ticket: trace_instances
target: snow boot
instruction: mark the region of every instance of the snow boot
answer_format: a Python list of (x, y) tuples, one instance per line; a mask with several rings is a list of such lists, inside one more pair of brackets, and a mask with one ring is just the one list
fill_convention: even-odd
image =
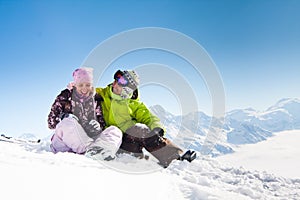
[(183, 161), (184, 160), (188, 160), (186, 161), (192, 162), (196, 157), (196, 152), (194, 151), (189, 150), (187, 151), (183, 154), (183, 155), (179, 157), (179, 160)]
[(101, 160), (110, 161), (115, 159), (115, 157), (112, 157), (109, 153), (109, 152), (104, 151), (103, 147), (95, 146), (90, 148), (85, 152), (85, 156), (93, 159), (98, 160), (98, 159)]

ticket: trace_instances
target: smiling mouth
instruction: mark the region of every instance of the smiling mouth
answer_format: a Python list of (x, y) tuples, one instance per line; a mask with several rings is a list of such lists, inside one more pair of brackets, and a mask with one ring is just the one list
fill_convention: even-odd
[(90, 92), (88, 91), (81, 91), (79, 92), (83, 95), (86, 95)]

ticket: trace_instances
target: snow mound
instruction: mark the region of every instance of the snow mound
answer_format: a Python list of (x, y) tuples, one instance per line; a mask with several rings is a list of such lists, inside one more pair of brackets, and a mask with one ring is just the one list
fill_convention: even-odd
[[(108, 162), (102, 162), (90, 159), (83, 156), (71, 153), (62, 153), (54, 154), (48, 151), (48, 146), (49, 142), (45, 141), (31, 147), (4, 142), (0, 142), (0, 170), (1, 180), (0, 184), (1, 192), (1, 199), (41, 199), (45, 200), (50, 199), (115, 199), (148, 200), (152, 199), (172, 200), (193, 199), (191, 200), (206, 199), (277, 199), (300, 199), (300, 180), (285, 178), (258, 171), (250, 171), (243, 168), (237, 168), (220, 164), (215, 158), (199, 157), (192, 163), (178, 161), (174, 161), (167, 169), (159, 168), (154, 160), (140, 160), (127, 155), (122, 155), (116, 160)], [(132, 169), (137, 172), (134, 174)], [(114, 170), (117, 168), (122, 170)]]
[(300, 130), (294, 130), (292, 131), (286, 131), (275, 133), (273, 137), (267, 139), (267, 140), (254, 144), (243, 145), (235, 149), (235, 153), (230, 154), (218, 157), (217, 160), (224, 162), (236, 167), (243, 166), (253, 170), (264, 170), (277, 175), (286, 177), (295, 178), (295, 177), (300, 179), (300, 162), (299, 158), (300, 152), (299, 144), (300, 138)]

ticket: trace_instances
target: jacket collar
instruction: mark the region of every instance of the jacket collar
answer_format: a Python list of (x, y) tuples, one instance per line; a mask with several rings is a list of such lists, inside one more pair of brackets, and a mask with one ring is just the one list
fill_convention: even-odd
[(111, 98), (117, 100), (124, 100), (121, 96), (114, 93), (113, 94), (112, 88), (113, 90), (112, 85), (110, 85), (109, 88), (109, 93)]

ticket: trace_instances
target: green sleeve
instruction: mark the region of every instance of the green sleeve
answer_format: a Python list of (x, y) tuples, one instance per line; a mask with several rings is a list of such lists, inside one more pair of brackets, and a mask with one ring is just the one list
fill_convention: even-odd
[(137, 101), (133, 101), (132, 103), (133, 109), (132, 107), (133, 115), (134, 117), (137, 122), (140, 123), (147, 125), (151, 130), (155, 128), (155, 127), (159, 127), (163, 129), (164, 129), (163, 125), (161, 123), (160, 119), (149, 110), (144, 103)]

